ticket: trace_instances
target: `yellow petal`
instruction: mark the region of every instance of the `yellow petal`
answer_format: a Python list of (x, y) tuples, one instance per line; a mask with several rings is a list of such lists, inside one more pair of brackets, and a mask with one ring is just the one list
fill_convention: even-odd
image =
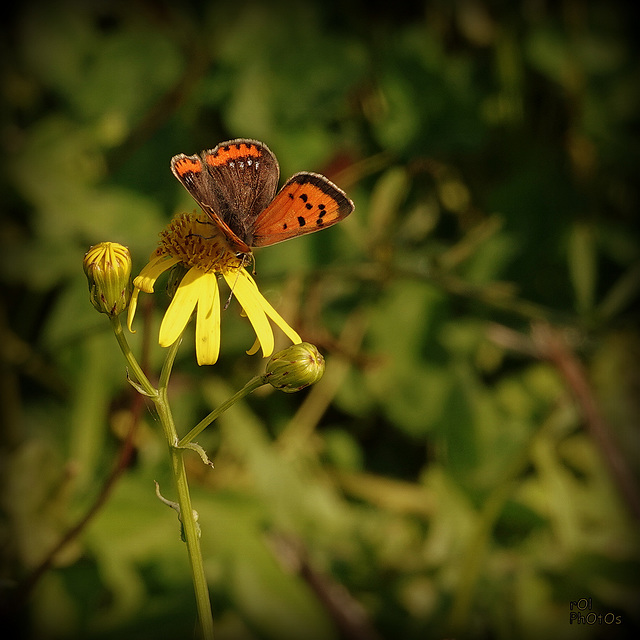
[(218, 358), (220, 347), (220, 300), (218, 288), (217, 277), (216, 273), (206, 273), (201, 277), (200, 294), (197, 304), (196, 331), (196, 353), (198, 365), (214, 365)]
[(248, 275), (243, 268), (238, 271), (228, 271), (223, 274), (234, 295), (246, 313), (253, 327), (262, 348), (263, 356), (268, 357), (273, 353), (274, 345), (274, 339), (271, 327), (260, 300), (261, 296), (254, 282), (244, 277)]
[(127, 325), (128, 329), (132, 334), (136, 332), (132, 329), (132, 325), (137, 307), (138, 298), (140, 290), (136, 288), (134, 288), (129, 304), (127, 321)]
[(134, 287), (148, 293), (153, 293), (153, 287), (157, 278), (164, 272), (179, 262), (179, 259), (166, 254), (151, 259), (149, 263), (145, 266), (137, 277), (133, 281)]
[(302, 342), (301, 338), (294, 329), (289, 326), (289, 325), (260, 292), (254, 280), (250, 274), (244, 271), (247, 279), (252, 283), (255, 288), (257, 296), (265, 312), (287, 336), (291, 340), (293, 344), (299, 344)]
[(252, 347), (248, 350), (245, 352), (249, 355), (254, 355), (259, 350), (260, 346), (260, 341), (256, 338)]
[(302, 340), (298, 333), (292, 328), (287, 323), (268, 302), (265, 298), (261, 296), (263, 301), (263, 307), (265, 312), (289, 338), (293, 344), (300, 344)]
[(159, 338), (160, 345), (164, 347), (170, 346), (179, 338), (190, 318), (200, 295), (202, 280), (205, 273), (192, 267), (184, 276), (166, 312), (160, 327)]

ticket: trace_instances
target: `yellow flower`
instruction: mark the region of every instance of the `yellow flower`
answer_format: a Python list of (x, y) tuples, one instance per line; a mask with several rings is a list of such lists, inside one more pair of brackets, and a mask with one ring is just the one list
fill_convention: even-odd
[(90, 299), (93, 305), (97, 310), (110, 316), (116, 316), (126, 309), (131, 295), (131, 286), (130, 277), (132, 264), (129, 250), (121, 244), (110, 242), (103, 242), (91, 247), (84, 256), (83, 267), (89, 283)]
[(214, 364), (218, 358), (220, 347), (220, 319), (221, 309), (218, 283), (219, 275), (224, 278), (254, 328), (257, 338), (253, 347), (246, 353), (255, 354), (260, 347), (265, 358), (273, 353), (275, 342), (270, 320), (280, 327), (294, 344), (301, 343), (301, 338), (286, 322), (260, 293), (254, 280), (244, 267), (245, 260), (230, 249), (222, 237), (215, 235), (216, 229), (212, 224), (193, 215), (183, 214), (173, 220), (161, 234), (161, 242), (148, 263), (134, 280), (134, 291), (129, 307), (128, 326), (131, 331), (140, 290), (152, 294), (155, 282), (160, 275), (179, 264), (186, 272), (179, 283), (161, 324), (159, 335), (160, 346), (168, 347), (179, 338), (196, 309), (196, 356), (199, 365)]

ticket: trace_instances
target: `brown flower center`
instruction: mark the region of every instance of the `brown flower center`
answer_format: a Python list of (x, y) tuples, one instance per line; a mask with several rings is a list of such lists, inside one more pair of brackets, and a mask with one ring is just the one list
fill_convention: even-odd
[(219, 272), (241, 268), (245, 265), (243, 258), (238, 256), (229, 246), (224, 237), (215, 225), (210, 221), (191, 214), (181, 214), (172, 220), (168, 226), (160, 233), (160, 245), (154, 253), (159, 256), (167, 254), (179, 259), (182, 263), (190, 267), (195, 267), (206, 272), (215, 271)]

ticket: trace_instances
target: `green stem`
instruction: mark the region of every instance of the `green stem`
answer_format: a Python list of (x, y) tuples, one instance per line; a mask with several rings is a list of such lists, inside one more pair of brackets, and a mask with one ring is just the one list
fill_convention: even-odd
[(199, 620), (203, 640), (213, 640), (213, 621), (210, 601), (199, 537), (191, 501), (187, 477), (183, 456), (184, 450), (179, 447), (177, 434), (167, 397), (167, 386), (170, 374), (181, 340), (180, 337), (169, 349), (162, 369), (158, 391), (157, 400), (154, 400), (160, 421), (169, 446), (173, 473), (177, 491), (182, 524), (191, 568)]
[(168, 387), (169, 378), (177, 355), (178, 349), (182, 341), (182, 334), (169, 348), (160, 374), (159, 383), (159, 391), (164, 390), (165, 394)]
[(119, 316), (111, 316), (110, 321), (117, 341), (126, 360), (130, 370), (132, 371), (136, 381), (149, 397), (154, 398), (157, 396), (157, 391), (149, 381), (132, 352), (125, 335)]
[(206, 640), (213, 640), (213, 621), (209, 595), (199, 537), (190, 496), (188, 483), (183, 456), (185, 450), (179, 448), (173, 443), (177, 442), (177, 436), (169, 406), (166, 402), (165, 394), (160, 392), (161, 399), (156, 405), (161, 423), (167, 439), (172, 441), (169, 446), (172, 468), (177, 491), (182, 525), (190, 563), (202, 638)]
[(190, 442), (201, 433), (204, 429), (238, 401), (266, 383), (263, 376), (255, 376), (242, 388), (221, 405), (202, 420), (185, 436), (177, 443), (177, 447), (183, 447)]
[(177, 340), (169, 349), (161, 372), (158, 389), (154, 388), (142, 370), (131, 350), (118, 317), (111, 317), (111, 324), (120, 347), (141, 391), (153, 400), (169, 449), (172, 470), (177, 491), (181, 519), (193, 580), (202, 640), (213, 640), (213, 622), (208, 587), (206, 579), (197, 526), (191, 501), (186, 471), (183, 458), (184, 449), (179, 448), (178, 437), (167, 397), (167, 390), (169, 378), (181, 339)]

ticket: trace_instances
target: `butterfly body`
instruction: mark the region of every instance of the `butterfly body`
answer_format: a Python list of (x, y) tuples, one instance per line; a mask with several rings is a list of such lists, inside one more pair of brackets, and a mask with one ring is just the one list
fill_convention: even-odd
[(248, 139), (236, 139), (219, 144), (214, 148), (196, 155), (177, 154), (171, 161), (172, 172), (194, 198), (225, 237), (232, 249), (239, 253), (250, 254), (252, 247), (267, 246), (328, 227), (347, 217), (355, 207), (343, 191), (321, 174), (303, 172), (293, 175), (277, 193), (279, 166), (274, 154), (261, 142)]

